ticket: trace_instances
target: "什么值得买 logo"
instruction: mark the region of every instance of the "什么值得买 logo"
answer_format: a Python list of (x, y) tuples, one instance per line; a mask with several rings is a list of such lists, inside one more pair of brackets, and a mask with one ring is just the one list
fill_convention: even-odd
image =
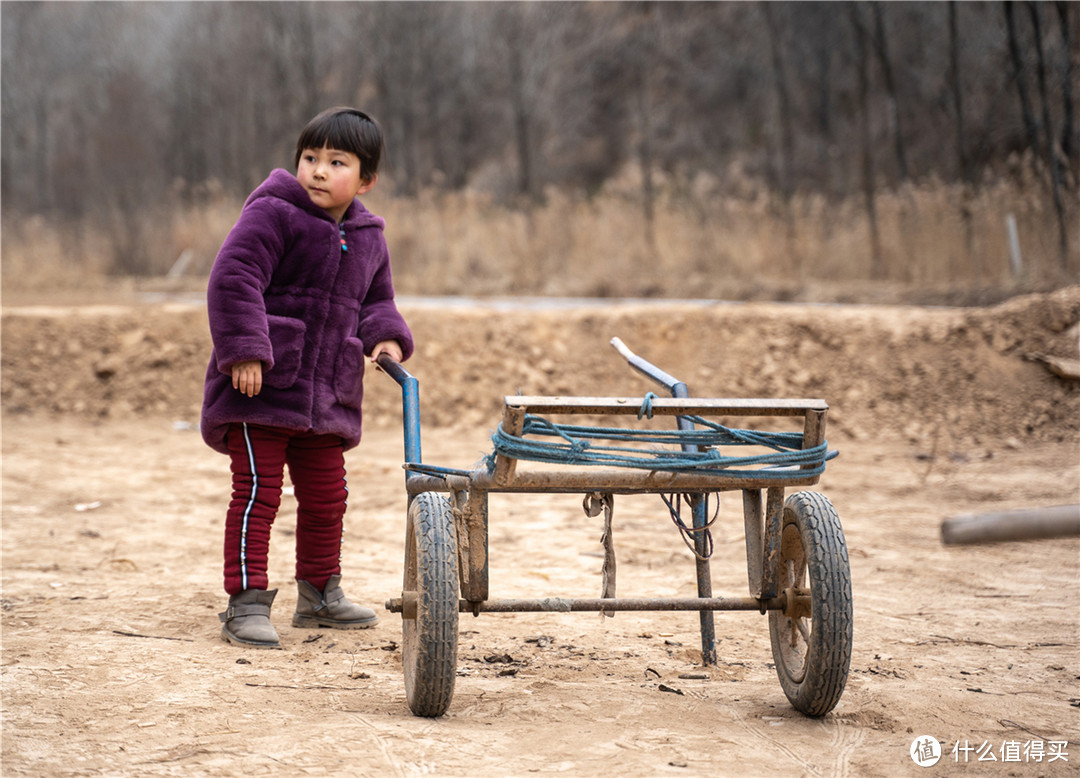
[(929, 735), (920, 735), (913, 740), (910, 746), (909, 752), (912, 759), (916, 764), (922, 767), (929, 767), (934, 765), (940, 760), (942, 752), (940, 743), (937, 739)]

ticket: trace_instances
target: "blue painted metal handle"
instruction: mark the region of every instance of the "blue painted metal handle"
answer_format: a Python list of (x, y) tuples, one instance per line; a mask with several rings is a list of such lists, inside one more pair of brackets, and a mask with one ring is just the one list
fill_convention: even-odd
[[(667, 373), (631, 351), (618, 337), (613, 337), (610, 343), (627, 361), (632, 367), (644, 375), (668, 389), (674, 398), (684, 399), (689, 397), (689, 390), (685, 383)], [(687, 418), (679, 416), (677, 420), (677, 425), (680, 430), (691, 430), (695, 427)]]
[[(419, 381), (413, 376), (398, 362), (385, 353), (377, 357), (376, 364), (402, 387), (403, 426), (404, 430), (404, 449), (405, 463), (418, 464), (422, 463), (419, 409)], [(413, 474), (407, 471), (406, 480)]]
[(631, 366), (649, 378), (660, 384), (669, 390), (674, 398), (688, 398), (688, 392), (686, 384), (674, 377), (632, 352), (618, 337), (613, 337), (610, 343), (628, 362)]

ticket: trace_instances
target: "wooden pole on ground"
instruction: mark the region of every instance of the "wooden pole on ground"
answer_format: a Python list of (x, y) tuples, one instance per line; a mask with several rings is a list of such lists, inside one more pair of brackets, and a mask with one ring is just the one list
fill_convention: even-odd
[(945, 544), (950, 545), (1068, 537), (1080, 537), (1080, 504), (1016, 510), (957, 516), (944, 520), (941, 526), (942, 539)]

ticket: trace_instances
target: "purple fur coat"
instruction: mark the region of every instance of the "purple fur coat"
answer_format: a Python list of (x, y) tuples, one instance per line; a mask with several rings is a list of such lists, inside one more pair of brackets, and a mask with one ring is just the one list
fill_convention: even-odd
[[(412, 334), (395, 306), (389, 256), (383, 233), (384, 221), (366, 210), (357, 199), (350, 205), (340, 226), (344, 231), (345, 251), (337, 222), (311, 199), (293, 175), (278, 168), (250, 196), (217, 257), (209, 278), (207, 301), (213, 349), (206, 375), (201, 423), (203, 439), (218, 452), (228, 453), (224, 437), (229, 423), (240, 422), (341, 436), (347, 449), (360, 442), (364, 358), (379, 341), (398, 340), (407, 359), (413, 351)], [(237, 362), (257, 359), (263, 361), (263, 388), (256, 397), (248, 397), (232, 387), (231, 366)]]

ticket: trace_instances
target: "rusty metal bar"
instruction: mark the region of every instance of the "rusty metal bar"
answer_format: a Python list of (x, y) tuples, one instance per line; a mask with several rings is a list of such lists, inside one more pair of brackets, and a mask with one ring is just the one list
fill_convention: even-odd
[[(712, 600), (712, 587), (709, 551), (705, 535), (708, 523), (706, 495), (694, 494), (688, 496), (692, 513), (692, 521), (694, 529), (695, 560), (698, 598)], [(704, 665), (717, 665), (717, 658), (715, 644), (715, 629), (712, 610), (700, 610), (700, 626), (702, 650), (702, 661)]]
[[(611, 611), (761, 611), (764, 604), (764, 610), (783, 610), (786, 604), (782, 598), (774, 598), (765, 601), (749, 597), (675, 598), (604, 598), (582, 599), (551, 597), (534, 599), (509, 599), (472, 602), (460, 599), (459, 608), (461, 612), (483, 613), (534, 612), (588, 612)], [(398, 598), (387, 601), (386, 608), (392, 612), (400, 613), (405, 608), (404, 599)]]
[[(824, 442), (825, 438), (826, 414), (826, 410), (808, 410), (805, 415), (802, 448), (804, 450), (813, 448)], [(812, 469), (816, 466), (811, 464), (802, 465), (802, 469)]]
[(781, 556), (781, 539), (784, 501), (784, 488), (771, 487), (767, 489), (766, 505), (764, 520), (764, 536), (762, 589), (761, 596), (765, 598), (775, 598), (778, 594), (779, 571)]
[[(518, 407), (511, 407), (508, 403), (504, 410), (504, 415), (502, 425), (504, 432), (519, 438), (523, 430), (526, 413), (526, 409)], [(501, 485), (512, 479), (516, 471), (517, 459), (500, 454), (496, 456), (494, 471), (492, 478), (492, 482)]]
[(488, 534), (488, 493), (475, 489), (468, 491), (468, 497), (463, 502), (462, 509), (464, 520), (464, 534), (458, 536), (466, 538), (465, 544), (459, 544), (459, 566), (465, 574), (462, 578), (461, 593), (468, 601), (484, 601), (489, 597)]
[(749, 592), (751, 596), (758, 597), (762, 594), (763, 565), (763, 512), (761, 489), (748, 489), (743, 491), (744, 526)]

